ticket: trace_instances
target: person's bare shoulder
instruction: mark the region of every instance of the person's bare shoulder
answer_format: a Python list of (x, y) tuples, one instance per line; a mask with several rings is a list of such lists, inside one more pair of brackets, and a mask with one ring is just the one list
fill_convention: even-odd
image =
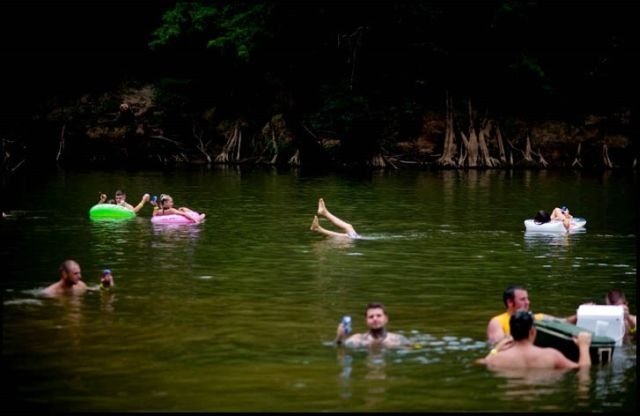
[(56, 287), (50, 286), (41, 291), (40, 294), (43, 296), (48, 297), (52, 297), (56, 295), (57, 293)]
[(363, 335), (359, 333), (355, 334), (354, 334), (345, 340), (345, 345), (349, 347), (356, 347), (354, 348), (360, 347), (364, 345), (362, 339)]
[(400, 334), (392, 333), (388, 333), (387, 338), (385, 341), (385, 344), (390, 347), (393, 347), (406, 346), (410, 344), (410, 341), (404, 336)]

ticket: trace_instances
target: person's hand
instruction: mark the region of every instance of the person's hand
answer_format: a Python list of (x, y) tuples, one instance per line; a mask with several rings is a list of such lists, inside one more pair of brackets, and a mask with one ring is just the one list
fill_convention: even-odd
[(99, 200), (102, 204), (103, 203), (106, 201), (107, 197), (107, 195), (103, 193), (99, 193), (100, 197), (99, 195)]
[(112, 284), (112, 279), (110, 275), (106, 275), (101, 278), (101, 284), (105, 287), (110, 287)]
[(344, 330), (344, 326), (342, 322), (338, 325), (336, 333), (336, 341), (344, 339), (346, 335)]
[(624, 314), (624, 318), (627, 319), (629, 318), (629, 309), (628, 305), (624, 304), (621, 306), (623, 306)]
[(506, 336), (495, 344), (494, 349), (497, 352), (503, 351), (513, 346), (513, 337), (510, 335), (506, 335)]
[(142, 200), (146, 202), (149, 202), (150, 198), (150, 194), (149, 193), (145, 193), (143, 196)]
[(574, 341), (579, 347), (582, 346), (589, 346), (591, 342), (592, 336), (593, 335), (589, 332), (585, 331), (581, 331), (581, 333), (580, 331), (575, 339), (574, 337)]

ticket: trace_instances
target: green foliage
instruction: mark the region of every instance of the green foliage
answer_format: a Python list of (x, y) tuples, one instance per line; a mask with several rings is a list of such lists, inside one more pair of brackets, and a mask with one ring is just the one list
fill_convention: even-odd
[(350, 135), (354, 126), (354, 121), (363, 117), (369, 107), (369, 101), (367, 97), (344, 90), (331, 89), (331, 87), (325, 86), (321, 95), (324, 97), (322, 104), (315, 113), (310, 118), (310, 123), (316, 131), (327, 132), (340, 135)]
[(269, 18), (272, 5), (267, 2), (234, 2), (230, 4), (223, 4), (227, 2), (206, 3), (196, 2), (181, 2), (176, 4), (174, 8), (165, 12), (163, 16), (163, 24), (153, 32), (154, 39), (148, 44), (153, 50), (184, 38), (189, 38), (200, 35), (206, 40), (205, 47), (223, 50), (231, 50), (239, 58), (247, 62), (258, 46), (260, 38), (268, 35), (265, 26)]

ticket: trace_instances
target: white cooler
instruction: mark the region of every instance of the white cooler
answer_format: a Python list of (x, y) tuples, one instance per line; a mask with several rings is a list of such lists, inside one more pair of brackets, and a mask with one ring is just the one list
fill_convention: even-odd
[(580, 305), (577, 312), (577, 326), (587, 329), (593, 332), (595, 336), (606, 336), (614, 340), (616, 346), (621, 346), (625, 332), (624, 309), (622, 305)]

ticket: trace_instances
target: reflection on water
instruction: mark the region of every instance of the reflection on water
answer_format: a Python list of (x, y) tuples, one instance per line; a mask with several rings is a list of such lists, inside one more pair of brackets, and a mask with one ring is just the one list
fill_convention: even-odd
[(202, 224), (152, 224), (152, 229), (154, 238), (154, 242), (162, 242), (161, 244), (173, 242), (195, 242), (200, 235)]
[[(574, 402), (581, 404), (589, 401), (589, 387), (591, 380), (590, 369), (568, 370), (516, 369), (508, 370), (491, 370), (499, 377), (507, 381), (500, 389), (502, 400), (507, 401), (534, 402), (564, 391), (575, 394)], [(543, 409), (548, 410), (558, 410), (563, 408), (561, 404), (556, 404), (550, 400)]]
[(569, 233), (545, 232), (538, 232), (524, 231), (524, 239), (525, 243), (531, 246), (539, 245), (558, 246), (568, 246), (579, 237), (579, 234), (584, 234), (587, 230), (582, 230)]

